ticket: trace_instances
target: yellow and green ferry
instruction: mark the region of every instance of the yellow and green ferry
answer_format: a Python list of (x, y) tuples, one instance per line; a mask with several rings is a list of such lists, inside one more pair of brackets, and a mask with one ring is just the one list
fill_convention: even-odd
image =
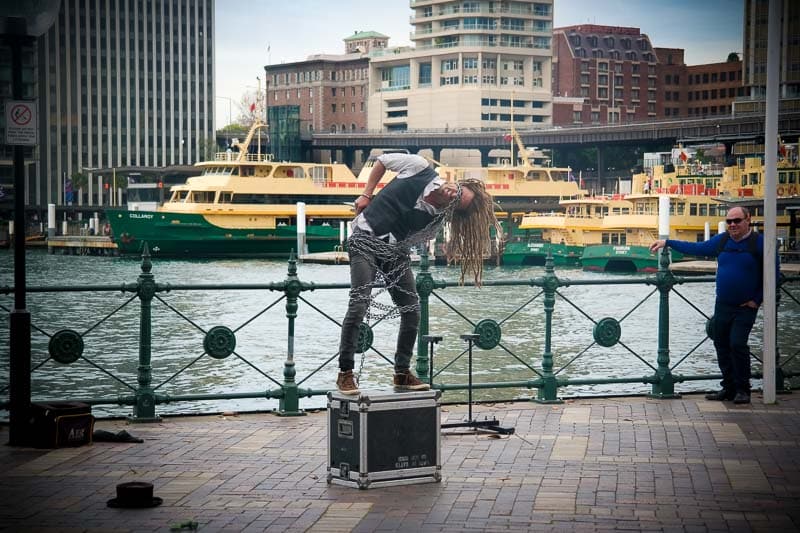
[(275, 161), (270, 154), (250, 153), (248, 148), (257, 130), (264, 127), (263, 122), (255, 122), (243, 143), (234, 143), (240, 151), (216, 153), (213, 160), (195, 163), (201, 174), (187, 179), (186, 183), (172, 187), (169, 200), (152, 211), (117, 209), (106, 210), (114, 238), (121, 254), (140, 254), (146, 242), (152, 256), (189, 257), (287, 257), (292, 249), (297, 251), (298, 201), (305, 204), (305, 241), (308, 252), (333, 251), (341, 239), (340, 222), (353, 218), (353, 201), (363, 190), (364, 185), (346, 165), (334, 163), (304, 163)]

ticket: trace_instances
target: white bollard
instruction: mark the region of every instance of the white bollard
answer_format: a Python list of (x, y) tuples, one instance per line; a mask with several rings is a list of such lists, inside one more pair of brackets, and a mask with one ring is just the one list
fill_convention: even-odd
[(99, 234), (100, 225), (99, 222), (99, 213), (94, 211), (93, 215), (94, 227), (94, 234), (97, 235)]
[(710, 238), (710, 222), (706, 221), (704, 225), (704, 240), (709, 240)]
[(48, 204), (48, 238), (55, 237), (56, 233), (56, 217), (55, 204)]
[(667, 196), (659, 196), (659, 217), (658, 221), (659, 239), (668, 239), (670, 234), (670, 198)]
[(67, 221), (65, 220), (66, 221), (62, 221), (62, 234), (63, 236), (67, 236), (68, 234), (69, 226)]
[(343, 245), (346, 235), (346, 226), (344, 221), (340, 221), (339, 224), (339, 239), (340, 245)]
[(10, 220), (8, 224), (8, 229), (9, 241), (13, 241), (12, 236), (13, 238), (14, 232), (14, 221)]
[(297, 252), (298, 258), (302, 255), (307, 254), (306, 239), (306, 217), (305, 210), (306, 204), (303, 202), (297, 202), (296, 207), (296, 221), (297, 243)]

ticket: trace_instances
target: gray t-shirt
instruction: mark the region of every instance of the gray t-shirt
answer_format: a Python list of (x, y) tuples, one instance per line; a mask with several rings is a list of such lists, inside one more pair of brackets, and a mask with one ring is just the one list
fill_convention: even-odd
[[(377, 159), (388, 171), (396, 172), (396, 176), (392, 179), (404, 179), (415, 175), (429, 167), (430, 163), (426, 159), (421, 156), (413, 154), (397, 153), (389, 153), (378, 156)], [(442, 178), (437, 177), (428, 184), (418, 198), (416, 203), (415, 208), (431, 214), (436, 214), (442, 211), (422, 200), (431, 192), (441, 187), (445, 182)], [(351, 230), (357, 229), (371, 233), (372, 229), (364, 216), (363, 211), (351, 222)], [(390, 235), (390, 242), (394, 242), (394, 237)], [(386, 235), (378, 235), (379, 239)]]

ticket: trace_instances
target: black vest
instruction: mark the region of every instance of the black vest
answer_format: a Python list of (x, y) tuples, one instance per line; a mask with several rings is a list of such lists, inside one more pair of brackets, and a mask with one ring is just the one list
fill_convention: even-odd
[(424, 228), (433, 220), (434, 216), (422, 210), (413, 209), (426, 186), (438, 176), (432, 167), (428, 168), (410, 177), (392, 180), (374, 198), (363, 212), (366, 219), (376, 236), (380, 236), (390, 233), (399, 241)]

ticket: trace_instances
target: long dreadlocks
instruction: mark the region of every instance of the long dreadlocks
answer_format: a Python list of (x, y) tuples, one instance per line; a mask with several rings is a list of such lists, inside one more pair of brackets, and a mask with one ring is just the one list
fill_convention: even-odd
[(491, 228), (495, 229), (497, 240), (502, 237), (502, 229), (495, 216), (492, 197), (486, 190), (483, 181), (471, 179), (457, 182), (459, 186), (469, 189), (475, 196), (466, 209), (462, 210), (453, 210), (451, 215), (449, 236), (446, 245), (448, 264), (459, 260), (461, 264), (460, 284), (464, 283), (465, 278), (468, 274), (473, 277), (476, 285), (481, 286), (484, 258), (491, 253)]

